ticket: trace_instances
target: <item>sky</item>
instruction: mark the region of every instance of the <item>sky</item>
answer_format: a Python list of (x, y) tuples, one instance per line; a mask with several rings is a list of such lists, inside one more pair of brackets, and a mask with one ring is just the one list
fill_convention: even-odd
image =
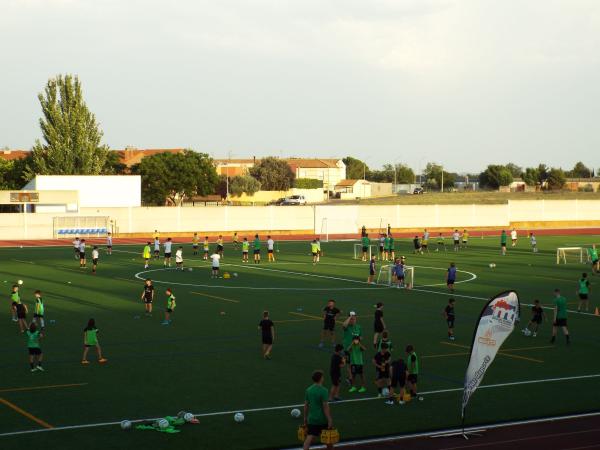
[(262, 156), (335, 157), (355, 156), (375, 168), (385, 163), (404, 163), (419, 171), (431, 160), (455, 172), (479, 172), (488, 164), (513, 162), (525, 167), (544, 163), (570, 169), (578, 159), (593, 168), (600, 168), (600, 0), (174, 0), (0, 0), (0, 147), (29, 149), (41, 135), (38, 123), (41, 112), (37, 96), (49, 78), (61, 73), (77, 74), (83, 84), (85, 99), (104, 131), (104, 142), (114, 149), (189, 147), (217, 158)]

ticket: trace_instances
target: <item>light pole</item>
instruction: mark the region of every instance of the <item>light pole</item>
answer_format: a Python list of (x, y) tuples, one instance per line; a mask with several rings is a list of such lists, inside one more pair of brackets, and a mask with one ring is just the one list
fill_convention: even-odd
[(443, 164), (441, 167), (441, 191), (443, 194), (444, 190), (444, 173)]

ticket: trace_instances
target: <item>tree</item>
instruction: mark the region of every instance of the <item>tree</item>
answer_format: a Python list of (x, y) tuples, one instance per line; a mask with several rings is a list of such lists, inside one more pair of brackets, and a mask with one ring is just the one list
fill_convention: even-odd
[(292, 187), (295, 176), (287, 162), (273, 157), (268, 157), (261, 160), (260, 163), (250, 169), (250, 175), (260, 182), (260, 185), (263, 190), (272, 191), (284, 191), (288, 190)]
[(563, 188), (566, 182), (566, 178), (565, 174), (563, 170), (559, 168), (553, 168), (548, 172), (547, 183), (548, 189), (553, 190), (558, 190)]
[(482, 187), (486, 187), (492, 189), (497, 189), (501, 186), (506, 186), (510, 185), (513, 181), (513, 174), (511, 170), (506, 166), (498, 165), (488, 165), (485, 171), (482, 172), (479, 177), (479, 182)]
[(115, 151), (108, 151), (106, 161), (101, 174), (112, 175), (118, 174), (116, 175), (124, 174), (128, 173), (128, 169), (126, 165), (122, 163), (120, 157), (119, 152)]
[(342, 159), (342, 160), (346, 166), (346, 179), (358, 179), (369, 178), (370, 171), (367, 165), (362, 161), (350, 156)]
[(219, 180), (212, 159), (207, 154), (195, 152), (191, 150), (186, 150), (182, 153), (161, 153), (143, 158), (139, 165), (139, 173), (142, 179), (142, 197), (145, 204), (163, 205), (167, 203), (180, 205), (185, 199), (195, 195), (205, 196), (214, 192)]
[(522, 177), (525, 183), (529, 186), (534, 186), (540, 183), (540, 179), (539, 172), (537, 168), (526, 168), (524, 173), (523, 173)]
[(425, 178), (425, 185), (430, 189), (440, 189), (442, 184), (442, 177), (443, 179), (443, 185), (444, 189), (450, 188), (454, 187), (454, 185), (456, 178), (456, 174), (450, 173), (442, 170), (442, 166), (431, 162), (426, 165), (423, 175)]
[(567, 172), (566, 175), (571, 178), (590, 178), (592, 175), (592, 170), (585, 166), (581, 161), (576, 163), (572, 170)]
[(513, 179), (515, 178), (519, 178), (522, 176), (523, 170), (521, 167), (511, 162), (511, 163), (506, 164), (505, 168), (512, 174)]
[(31, 164), (31, 154), (26, 157), (20, 159), (8, 160), (0, 159), (0, 189), (9, 190), (18, 190), (23, 188), (25, 184), (29, 181), (28, 174), (26, 169), (28, 164)]
[(252, 195), (259, 191), (261, 187), (260, 182), (251, 176), (245, 175), (243, 176), (236, 176), (232, 178), (229, 182), (229, 193), (235, 196), (240, 196), (243, 194)]
[(411, 168), (403, 164), (396, 164), (395, 166), (391, 164), (384, 164), (383, 169), (381, 170), (372, 170), (367, 177), (368, 181), (381, 182), (395, 182), (398, 184), (403, 184), (414, 183), (415, 175)]
[(44, 141), (43, 145), (38, 139), (32, 149), (32, 163), (28, 170), (35, 174), (66, 175), (96, 175), (102, 173), (106, 163), (108, 148), (100, 143), (103, 135), (94, 116), (89, 110), (83, 99), (81, 84), (77, 76), (65, 75), (60, 75), (48, 81), (44, 92), (38, 95), (42, 110), (43, 117), (39, 121)]

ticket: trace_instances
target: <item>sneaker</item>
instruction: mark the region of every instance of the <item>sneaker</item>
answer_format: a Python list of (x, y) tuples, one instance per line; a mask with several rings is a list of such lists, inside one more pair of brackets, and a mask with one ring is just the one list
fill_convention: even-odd
[(164, 320), (164, 321), (161, 322), (161, 325), (169, 325), (169, 321)]
[(38, 371), (42, 371), (42, 372), (46, 370), (41, 366), (38, 365), (36, 368)]
[(450, 339), (452, 341), (456, 340), (455, 339), (455, 337), (454, 336), (450, 336), (449, 340)]
[(535, 338), (537, 334), (535, 333), (534, 332), (532, 336)]
[(354, 386), (353, 386), (349, 389), (349, 393), (352, 393), (357, 392), (358, 389)]
[(387, 401), (386, 399), (385, 404), (390, 405), (394, 405), (394, 401), (390, 399), (388, 400)]
[(30, 372), (34, 372), (38, 369), (36, 368), (32, 368), (31, 367)]
[(398, 403), (399, 405), (403, 405), (406, 403), (402, 400), (399, 400)]
[(18, 319), (16, 318), (12, 318), (13, 323), (14, 322), (18, 322)]
[(82, 359), (81, 364), (85, 365), (89, 364), (89, 361), (87, 360), (83, 360)]
[(105, 358), (101, 358), (97, 361), (102, 364), (107, 362), (108, 360)]
[(363, 393), (366, 392), (366, 388), (364, 386), (362, 387), (358, 390), (359, 393)]

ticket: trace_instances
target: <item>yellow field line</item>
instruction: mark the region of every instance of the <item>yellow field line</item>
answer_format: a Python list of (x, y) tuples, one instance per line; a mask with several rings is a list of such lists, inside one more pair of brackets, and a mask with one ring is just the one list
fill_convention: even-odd
[(18, 413), (28, 418), (43, 427), (49, 429), (53, 428), (53, 426), (42, 420), (36, 417), (5, 399), (0, 396), (0, 403), (4, 404)]
[(228, 302), (235, 303), (240, 303), (240, 301), (238, 300), (230, 299), (222, 297), (212, 295), (198, 292), (191, 291), (190, 293), (206, 297), (213, 299), (216, 299)]
[(546, 345), (548, 346), (539, 346), (529, 347), (517, 348), (507, 349), (503, 349), (503, 351), (513, 351), (532, 350), (541, 349), (554, 348), (554, 346), (550, 345)]
[(436, 358), (447, 357), (460, 356), (464, 356), (469, 355), (469, 352), (462, 352), (458, 353), (441, 354), (437, 355), (427, 355), (421, 357), (423, 358)]
[[(511, 351), (508, 349), (504, 350), (498, 351), (498, 353), (504, 356), (510, 357), (512, 358), (525, 360), (533, 362), (542, 363), (545, 361), (541, 360), (517, 355), (513, 355), (509, 353), (506, 353), (506, 351)], [(441, 341), (442, 344), (461, 348), (470, 349), (470, 348), (471, 347), (458, 344)]]
[(11, 392), (29, 391), (32, 390), (50, 389), (70, 387), (74, 387), (87, 385), (89, 383), (72, 383), (74, 384), (51, 385), (42, 386), (26, 387), (18, 388), (0, 389), (0, 393)]

